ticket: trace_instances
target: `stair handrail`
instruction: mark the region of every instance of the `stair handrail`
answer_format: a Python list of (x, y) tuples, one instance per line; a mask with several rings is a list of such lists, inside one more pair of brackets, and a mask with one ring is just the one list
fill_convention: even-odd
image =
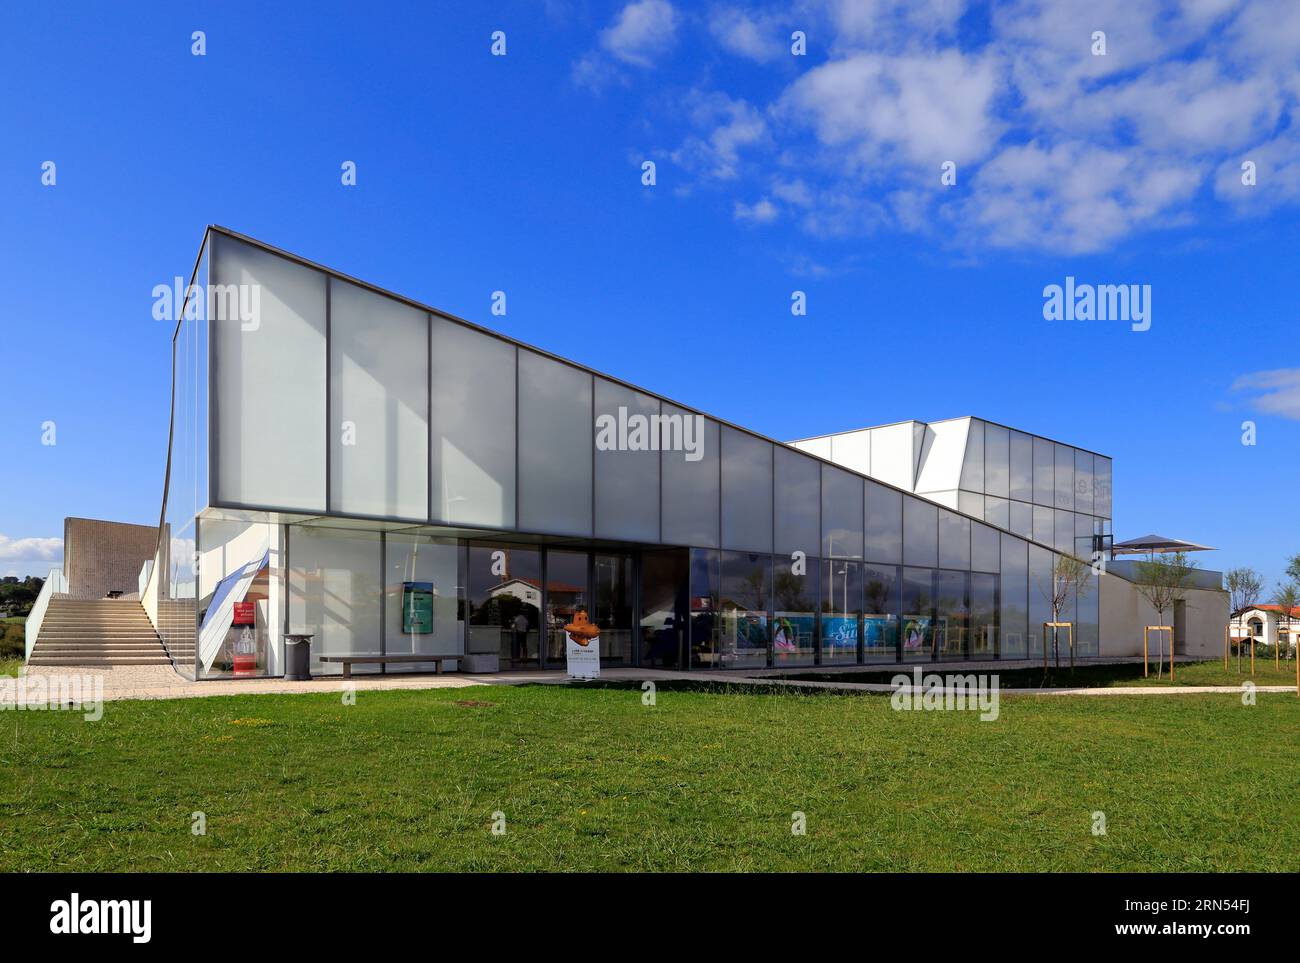
[(55, 594), (68, 594), (68, 584), (62, 568), (51, 569), (25, 621), (25, 661), (29, 661), (50, 602)]

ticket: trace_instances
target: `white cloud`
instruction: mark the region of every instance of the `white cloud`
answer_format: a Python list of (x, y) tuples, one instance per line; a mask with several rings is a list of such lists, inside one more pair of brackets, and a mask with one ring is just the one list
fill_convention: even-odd
[(777, 207), (767, 198), (762, 198), (755, 203), (748, 205), (740, 201), (735, 202), (733, 214), (736, 220), (753, 223), (769, 223), (777, 219), (779, 213)]
[[(843, 236), (887, 229), (936, 237), (972, 251), (983, 245), (1070, 253), (1100, 251), (1142, 231), (1188, 224), (1216, 204), (1234, 215), (1300, 203), (1300, 0), (1091, 0), (1087, 4), (1037, 0), (1002, 0), (984, 13), (966, 0), (799, 0), (789, 8), (725, 0), (706, 17), (708, 30), (725, 50), (772, 66), (766, 73), (780, 85), (785, 38), (794, 26), (809, 32), (809, 59), (792, 64), (802, 73), (763, 96), (702, 86), (673, 103), (688, 126), (671, 158), (696, 176), (737, 185), (731, 210), (737, 219), (754, 221), (760, 197), (768, 220), (785, 218), (816, 235)], [(651, 62), (646, 50), (672, 42), (675, 29), (702, 18), (649, 16), (651, 0), (627, 7), (597, 53), (610, 67)], [(1255, 188), (1240, 185), (1240, 164), (1249, 158), (1259, 169)], [(940, 187), (943, 162), (958, 164), (957, 186)], [(1106, 32), (1106, 54), (1093, 56), (1093, 33)]]
[(30, 537), (14, 539), (0, 533), (0, 560), (9, 561), (55, 561), (61, 558), (63, 543), (61, 538), (48, 538)]
[(600, 37), (600, 46), (613, 56), (626, 63), (641, 67), (651, 67), (654, 58), (666, 52), (674, 43), (677, 25), (677, 15), (672, 5), (665, 0), (638, 0), (623, 8), (612, 25), (603, 31)]
[(1108, 149), (1079, 141), (1046, 147), (1037, 143), (1007, 147), (976, 173), (974, 189), (962, 209), (966, 219), (981, 229), (990, 243), (1002, 247), (1046, 247), (1064, 252), (1090, 252), (1105, 248), (1138, 226), (1155, 224), (1170, 206), (1191, 196), (1202, 177), (1196, 168), (1138, 152)]
[(783, 34), (772, 17), (759, 14), (752, 15), (736, 8), (720, 8), (712, 13), (709, 20), (709, 29), (722, 46), (733, 53), (761, 63), (773, 61), (786, 54), (787, 50), (785, 38), (789, 31)]
[(1236, 379), (1232, 386), (1233, 390), (1253, 393), (1252, 406), (1263, 413), (1272, 414), (1295, 420), (1300, 420), (1300, 368), (1267, 370), (1244, 375)]
[(747, 101), (733, 99), (718, 93), (706, 94), (695, 92), (687, 98), (689, 116), (693, 124), (707, 132), (702, 135), (691, 135), (671, 154), (672, 160), (688, 170), (721, 180), (729, 180), (737, 177), (741, 151), (763, 141), (767, 135), (767, 124), (762, 115)]
[(908, 162), (930, 166), (936, 171), (945, 159), (963, 163), (986, 155), (996, 141), (1001, 125), (991, 112), (998, 79), (993, 61), (965, 56), (955, 49), (928, 55), (900, 55), (858, 54), (814, 68), (794, 83), (785, 94), (780, 108), (784, 116), (797, 123), (801, 120), (811, 125), (824, 146), (849, 149), (863, 163), (877, 165), (897, 152)]

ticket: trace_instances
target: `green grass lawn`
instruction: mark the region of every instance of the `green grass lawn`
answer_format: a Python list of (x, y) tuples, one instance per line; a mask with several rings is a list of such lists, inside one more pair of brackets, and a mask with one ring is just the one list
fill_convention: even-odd
[(23, 658), (0, 658), (0, 675), (17, 676), (24, 663)]
[[(1300, 699), (1263, 693), (1252, 708), (1234, 694), (1154, 697), (1006, 699), (996, 722), (980, 722), (974, 712), (895, 712), (887, 697), (710, 690), (688, 685), (659, 687), (657, 707), (644, 707), (639, 687), (478, 687), (454, 690), (359, 692), (356, 706), (343, 706), (337, 693), (110, 703), (96, 724), (73, 712), (0, 712), (0, 870), (935, 870), (1299, 870)], [(807, 835), (791, 835), (792, 812), (806, 813)], [(194, 812), (206, 813), (207, 835), (190, 833)], [(1105, 812), (1107, 835), (1091, 833), (1094, 811)], [(489, 832), (496, 811), (505, 813), (506, 835)]]
[[(1169, 666), (1165, 664), (1163, 678), (1156, 678), (1157, 665), (1153, 659), (1149, 667), (1150, 675), (1144, 679), (1142, 663), (1102, 664), (1079, 664), (1072, 670), (1065, 666), (1058, 670), (1053, 667), (1046, 672), (1041, 668), (999, 669), (996, 663), (988, 663), (977, 669), (959, 671), (997, 674), (1001, 688), (1075, 687), (1080, 688), (1138, 686), (1197, 686), (1218, 685), (1239, 686), (1247, 680), (1259, 685), (1285, 685), (1294, 687), (1296, 683), (1296, 667), (1293, 661), (1282, 660), (1280, 670), (1275, 668), (1273, 659), (1265, 660), (1257, 657), (1255, 675), (1250, 675), (1248, 658), (1243, 660), (1243, 671), (1237, 673), (1235, 657), (1230, 662), (1229, 669), (1225, 672), (1222, 660), (1177, 664), (1173, 682), (1169, 678)], [(914, 666), (910, 664), (835, 673), (812, 671), (785, 673), (782, 678), (800, 680), (858, 682), (889, 684), (896, 674), (912, 674)], [(948, 673), (955, 670), (945, 668), (942, 663), (921, 663), (922, 672)]]

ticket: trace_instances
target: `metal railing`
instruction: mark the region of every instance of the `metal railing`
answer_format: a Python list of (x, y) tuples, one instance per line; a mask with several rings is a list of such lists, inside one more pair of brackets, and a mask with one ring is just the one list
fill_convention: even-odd
[(25, 661), (29, 660), (38, 637), (50, 600), (56, 595), (66, 595), (68, 591), (68, 584), (61, 567), (51, 569), (34, 604), (31, 609), (25, 623)]

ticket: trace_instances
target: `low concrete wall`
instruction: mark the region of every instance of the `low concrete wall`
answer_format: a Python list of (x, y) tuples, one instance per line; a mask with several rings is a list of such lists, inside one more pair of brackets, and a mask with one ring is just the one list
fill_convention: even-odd
[(125, 594), (137, 592), (140, 569), (145, 561), (154, 557), (157, 543), (157, 528), (152, 526), (70, 517), (65, 519), (64, 538), (64, 570), (67, 578), (69, 595), (82, 598), (102, 598), (110, 591), (120, 591)]
[[(1117, 657), (1142, 655), (1144, 626), (1158, 623), (1157, 613), (1140, 594), (1134, 584), (1107, 572), (1100, 577), (1100, 655)], [(1184, 600), (1185, 614), (1185, 646), (1181, 651), (1190, 657), (1219, 658), (1222, 654), (1224, 629), (1229, 617), (1229, 600), (1226, 591), (1211, 589), (1189, 589)], [(1165, 624), (1174, 624), (1174, 612), (1166, 611)], [(1157, 649), (1158, 643), (1153, 636), (1151, 644), (1153, 652)]]

